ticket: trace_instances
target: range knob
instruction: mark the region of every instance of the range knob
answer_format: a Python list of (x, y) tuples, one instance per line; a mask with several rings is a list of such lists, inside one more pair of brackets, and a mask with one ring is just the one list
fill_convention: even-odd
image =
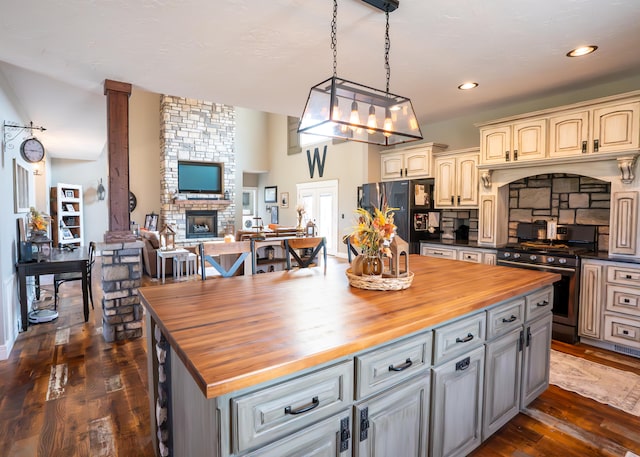
[(516, 259), (517, 259), (521, 257), (520, 253), (514, 253), (513, 257)]
[(503, 257), (506, 258), (508, 258), (512, 255), (508, 252), (504, 252), (506, 253), (503, 253)]
[(567, 263), (567, 259), (563, 258), (558, 259), (558, 262), (561, 264), (565, 264)]
[(547, 259), (547, 263), (553, 263), (555, 260), (555, 258), (553, 257), (548, 257)]
[(532, 261), (535, 261), (537, 258), (537, 256), (535, 255), (530, 255), (529, 259)]

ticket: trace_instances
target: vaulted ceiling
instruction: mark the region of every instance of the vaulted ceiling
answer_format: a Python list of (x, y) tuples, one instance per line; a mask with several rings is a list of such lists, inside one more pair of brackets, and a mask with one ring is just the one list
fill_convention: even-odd
[[(331, 0), (111, 0), (27, 0), (4, 3), (0, 17), (0, 72), (25, 110), (25, 117), (47, 127), (46, 137), (48, 152), (57, 157), (94, 158), (101, 153), (106, 142), (103, 79), (122, 80), (147, 91), (191, 97), (263, 111), (300, 116), (310, 87), (333, 75), (330, 42)], [(434, 122), (502, 105), (639, 74), (640, 70), (640, 0), (401, 0), (399, 9), (390, 14), (391, 54), (391, 91), (411, 98), (421, 124)], [(385, 88), (384, 49), (384, 14), (358, 0), (339, 0), (337, 35), (337, 76), (381, 89)], [(598, 52), (573, 60), (564, 55), (571, 49), (584, 44), (599, 45)], [(458, 84), (471, 80), (481, 85), (473, 91), (458, 91)]]

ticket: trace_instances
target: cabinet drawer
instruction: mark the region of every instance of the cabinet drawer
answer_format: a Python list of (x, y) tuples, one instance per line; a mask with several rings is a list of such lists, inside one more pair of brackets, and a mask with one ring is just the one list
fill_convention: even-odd
[(440, 248), (436, 248), (424, 246), (423, 245), (421, 253), (424, 256), (429, 256), (434, 257), (445, 258), (449, 259), (456, 260), (457, 256), (457, 251), (454, 249)]
[(444, 360), (472, 349), (478, 345), (484, 343), (486, 332), (486, 312), (477, 314), (438, 328), (434, 332), (434, 364), (440, 363)]
[(482, 252), (480, 251), (461, 250), (459, 253), (458, 260), (466, 261), (468, 262), (481, 263), (482, 261)]
[(233, 448), (236, 453), (273, 441), (347, 408), (353, 399), (353, 361), (345, 362), (244, 395), (231, 399)]
[(611, 265), (607, 267), (607, 281), (611, 283), (640, 287), (640, 269), (625, 266)]
[(551, 312), (553, 305), (553, 287), (550, 286), (532, 294), (525, 296), (525, 321), (528, 322), (547, 312)]
[(606, 305), (606, 310), (628, 314), (629, 314), (640, 319), (640, 289), (630, 287), (626, 287), (618, 285), (607, 284), (606, 289), (607, 294)]
[(500, 335), (506, 334), (511, 330), (522, 325), (524, 322), (524, 311), (525, 301), (523, 297), (487, 311), (487, 339), (491, 339)]
[(638, 320), (611, 314), (605, 314), (604, 319), (604, 340), (640, 349), (640, 320)]
[(431, 366), (432, 332), (428, 332), (397, 343), (392, 344), (362, 355), (355, 358), (356, 374), (356, 397), (360, 399), (393, 385)]

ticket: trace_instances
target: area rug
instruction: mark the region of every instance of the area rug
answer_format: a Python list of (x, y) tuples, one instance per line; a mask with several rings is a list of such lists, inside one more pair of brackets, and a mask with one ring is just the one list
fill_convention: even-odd
[(577, 393), (583, 396), (611, 406), (636, 416), (640, 416), (640, 375), (602, 365), (557, 351), (551, 349), (550, 383), (563, 389)]

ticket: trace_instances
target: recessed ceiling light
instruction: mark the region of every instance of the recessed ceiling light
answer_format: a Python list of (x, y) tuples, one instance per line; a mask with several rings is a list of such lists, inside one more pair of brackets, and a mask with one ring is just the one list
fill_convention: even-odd
[(463, 90), (469, 90), (478, 87), (479, 84), (476, 82), (466, 82), (458, 86), (458, 89)]
[(590, 45), (586, 46), (582, 46), (574, 49), (570, 51), (566, 54), (566, 56), (571, 57), (578, 57), (590, 54), (594, 52), (594, 51), (598, 49), (598, 46), (593, 45)]

